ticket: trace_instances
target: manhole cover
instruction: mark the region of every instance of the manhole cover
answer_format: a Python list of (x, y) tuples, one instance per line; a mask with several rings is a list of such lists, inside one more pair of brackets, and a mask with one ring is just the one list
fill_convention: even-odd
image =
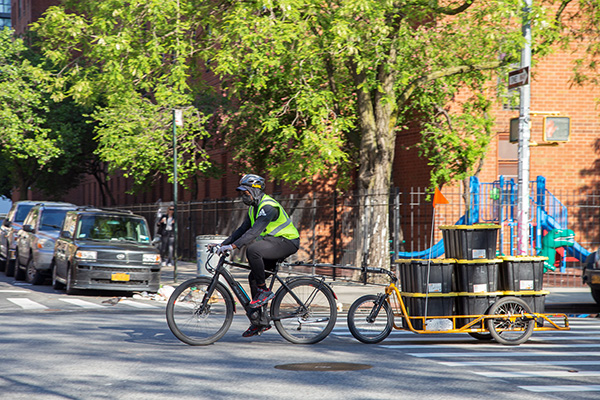
[(369, 369), (373, 367), (371, 365), (363, 364), (350, 363), (328, 362), (323, 362), (321, 363), (304, 363), (284, 364), (275, 366), (276, 369), (288, 370), (301, 371), (345, 371), (360, 370)]

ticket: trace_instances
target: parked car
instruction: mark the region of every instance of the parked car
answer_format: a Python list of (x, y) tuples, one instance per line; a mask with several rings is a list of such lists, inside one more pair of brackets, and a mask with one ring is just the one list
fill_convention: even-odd
[(60, 235), (55, 244), (52, 281), (55, 289), (66, 287), (67, 294), (72, 294), (79, 289), (103, 289), (125, 291), (158, 291), (160, 283), (160, 258), (159, 251), (151, 245), (151, 239), (147, 222), (144, 217), (120, 210), (81, 208), (74, 211), (67, 212)]
[(591, 253), (587, 258), (584, 267), (582, 275), (583, 282), (589, 285), (591, 289), (591, 293), (596, 303), (600, 305), (600, 248), (596, 251)]
[(31, 208), (41, 202), (37, 201), (20, 201), (14, 203), (9, 211), (0, 228), (0, 269), (5, 271), (6, 276), (14, 276), (15, 272), (15, 241), (17, 232), (21, 229), (22, 224)]
[(34, 284), (41, 284), (46, 277), (50, 277), (55, 242), (60, 233), (67, 211), (76, 209), (75, 204), (59, 202), (45, 202), (32, 207), (23, 223), (22, 229), (17, 233), (15, 249), (15, 278), (19, 280), (26, 279), (27, 282)]

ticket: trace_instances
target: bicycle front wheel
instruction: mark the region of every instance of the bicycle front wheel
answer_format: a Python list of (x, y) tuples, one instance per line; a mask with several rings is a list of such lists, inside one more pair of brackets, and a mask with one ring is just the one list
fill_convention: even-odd
[(277, 293), (271, 305), (271, 317), (276, 328), (282, 337), (295, 344), (313, 344), (319, 342), (329, 335), (335, 325), (337, 317), (337, 310), (335, 296), (329, 287), (316, 279), (302, 278), (293, 281), (288, 284), (289, 289), (281, 288)]
[[(221, 283), (217, 283), (213, 292), (209, 294), (208, 289), (212, 280), (208, 278), (202, 277), (189, 280), (179, 285), (170, 297), (167, 304), (166, 311), (167, 323), (173, 334), (181, 341), (190, 345), (206, 345), (211, 344), (223, 337), (231, 325), (233, 317), (233, 300), (230, 293)], [(202, 306), (203, 302), (207, 305)]]
[(364, 343), (371, 344), (378, 343), (388, 337), (391, 332), (393, 325), (393, 313), (391, 308), (387, 301), (383, 301), (380, 309), (377, 315), (372, 315), (378, 304), (379, 297), (375, 295), (365, 295), (356, 300), (351, 306), (348, 312), (348, 317), (347, 321), (350, 332), (356, 339)]

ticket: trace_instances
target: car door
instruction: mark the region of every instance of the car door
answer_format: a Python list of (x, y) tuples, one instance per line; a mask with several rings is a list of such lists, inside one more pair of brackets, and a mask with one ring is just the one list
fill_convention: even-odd
[[(66, 279), (67, 273), (68, 258), (69, 248), (72, 244), (75, 231), (77, 216), (76, 214), (68, 212), (64, 220), (60, 235), (55, 244), (54, 256), (54, 260), (56, 272), (56, 275), (62, 278)], [(69, 232), (70, 237), (64, 236), (63, 232)]]
[(8, 256), (8, 236), (11, 232), (10, 228), (10, 224), (13, 219), (15, 212), (16, 212), (17, 204), (13, 204), (10, 210), (5, 219), (0, 227), (0, 257), (6, 259)]
[[(21, 265), (27, 265), (30, 254), (30, 242), (33, 232), (22, 229), (17, 233), (16, 247), (17, 251), (17, 263)], [(23, 227), (28, 224), (31, 229), (35, 229), (37, 222), (39, 214), (39, 210), (36, 206), (29, 211), (28, 215), (23, 222)]]

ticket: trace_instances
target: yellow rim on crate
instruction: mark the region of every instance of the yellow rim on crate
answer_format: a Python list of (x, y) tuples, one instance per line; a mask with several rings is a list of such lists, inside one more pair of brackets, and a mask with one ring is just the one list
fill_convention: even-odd
[(439, 229), (466, 229), (464, 230), (471, 229), (500, 229), (500, 225), (490, 224), (477, 224), (473, 225), (449, 225), (439, 226)]
[(444, 263), (448, 264), (452, 263), (456, 263), (457, 260), (452, 258), (448, 258), (440, 259), (442, 258), (438, 259), (397, 259), (394, 263), (402, 264), (405, 263), (410, 263), (414, 261), (418, 261), (423, 262), (431, 261), (431, 263)]
[(461, 264), (485, 264), (502, 263), (503, 261), (502, 259), (498, 258), (494, 259), (475, 259), (471, 260), (463, 259), (456, 260), (456, 263)]
[(548, 260), (548, 257), (540, 256), (530, 256), (524, 255), (522, 256), (499, 256), (500, 259), (507, 261), (544, 261)]

